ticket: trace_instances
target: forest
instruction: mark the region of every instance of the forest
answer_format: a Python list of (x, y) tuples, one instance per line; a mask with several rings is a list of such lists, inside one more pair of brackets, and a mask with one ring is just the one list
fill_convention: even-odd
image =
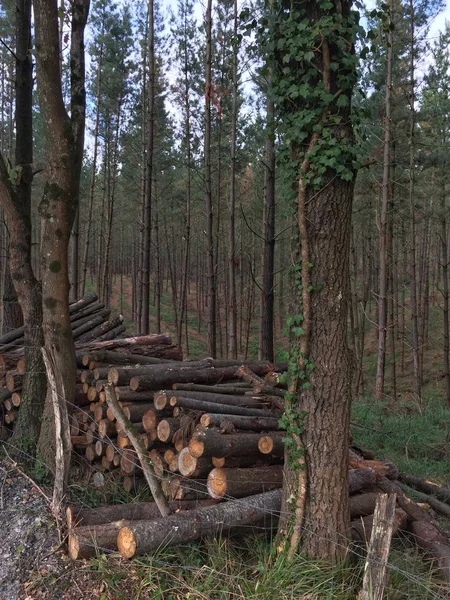
[[(49, 500), (47, 510), (64, 534), (58, 551), (85, 564), (84, 598), (195, 598), (445, 598), (450, 592), (450, 173), (450, 25), (444, 0), (247, 0), (172, 0), (0, 0), (0, 439), (3, 446), (0, 469), (31, 479)], [(52, 581), (40, 576), (23, 597), (69, 598), (70, 578), (52, 595)]]

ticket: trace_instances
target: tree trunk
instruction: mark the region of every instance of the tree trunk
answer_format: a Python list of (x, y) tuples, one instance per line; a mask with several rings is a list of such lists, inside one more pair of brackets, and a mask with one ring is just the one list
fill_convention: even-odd
[[(380, 216), (379, 278), (378, 297), (378, 356), (376, 380), (376, 400), (382, 400), (384, 393), (385, 370), (386, 354), (387, 314), (388, 304), (387, 300), (389, 231), (388, 214), (389, 201), (391, 193), (390, 180), (391, 142), (391, 98), (393, 55), (393, 30), (389, 27), (387, 38), (386, 79), (385, 90), (385, 122), (383, 168), (382, 194)], [(391, 24), (392, 20), (391, 12), (393, 8), (390, 6), (389, 19)]]
[(149, 312), (150, 308), (150, 260), (151, 244), (152, 208), (153, 157), (154, 147), (154, 119), (155, 83), (155, 59), (154, 36), (154, 11), (153, 0), (148, 0), (148, 55), (149, 59), (148, 70), (148, 119), (146, 169), (146, 177), (144, 211), (144, 229), (142, 255), (142, 269), (141, 273), (142, 281), (141, 320), (139, 330), (141, 334), (148, 334), (150, 330)]
[[(84, 30), (89, 9), (89, 0), (74, 0), (72, 8), (71, 65), (71, 117), (69, 118), (65, 109), (58, 63), (59, 57), (58, 15), (57, 5), (50, 0), (35, 0), (34, 5), (36, 40), (36, 57), (39, 100), (48, 155), (47, 179), (39, 210), (43, 220), (43, 231), (41, 253), (41, 263), (43, 310), (43, 327), (46, 346), (55, 346), (55, 360), (57, 372), (63, 373), (64, 395), (71, 409), (75, 400), (76, 362), (69, 312), (68, 246), (71, 228), (77, 208), (79, 192), (79, 183), (84, 143), (85, 99)], [(51, 421), (47, 420), (41, 436), (41, 452), (45, 461), (50, 465), (54, 459), (54, 441), (51, 429)], [(46, 414), (51, 415), (50, 405)]]
[(208, 0), (207, 4), (205, 25), (206, 29), (205, 85), (205, 116), (204, 145), (204, 186), (206, 218), (207, 222), (206, 226), (207, 232), (207, 268), (208, 290), (208, 351), (210, 356), (216, 358), (216, 277), (214, 255), (213, 214), (212, 196), (211, 175), (211, 105), (212, 83), (211, 78), (212, 64), (212, 0)]

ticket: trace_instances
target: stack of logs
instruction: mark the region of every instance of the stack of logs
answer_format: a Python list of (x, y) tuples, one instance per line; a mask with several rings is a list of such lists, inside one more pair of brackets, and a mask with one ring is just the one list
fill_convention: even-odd
[[(81, 365), (82, 356), (87, 352), (92, 352), (101, 364), (119, 363), (124, 356), (116, 352), (112, 361), (110, 354), (119, 348), (127, 348), (126, 363), (138, 364), (149, 357), (134, 356), (133, 352), (147, 353), (152, 356), (177, 360), (181, 360), (182, 356), (179, 348), (174, 346), (168, 336), (157, 336), (158, 341), (155, 345), (153, 337), (151, 345), (147, 346), (142, 341), (137, 345), (134, 338), (118, 339), (125, 331), (122, 315), (111, 316), (111, 310), (99, 302), (96, 294), (90, 294), (71, 304), (69, 309), (73, 336), (77, 351), (77, 362)], [(0, 439), (6, 440), (10, 434), (20, 406), (23, 382), (26, 372), (24, 345), (24, 327), (10, 331), (0, 338), (0, 405), (1, 409), (0, 420)], [(89, 386), (85, 385), (84, 376), (86, 372), (79, 370), (77, 389), (78, 404), (83, 407), (89, 404), (87, 393)]]
[[(91, 367), (85, 373), (86, 382), (96, 390), (95, 399), (90, 405), (74, 413), (72, 423), (74, 445), (96, 469), (116, 471), (122, 479), (125, 490), (135, 493), (146, 487), (137, 455), (126, 432), (121, 429), (102, 389), (107, 380), (115, 386), (115, 392), (132, 432), (139, 435), (148, 451), (148, 456), (173, 514), (161, 519), (155, 502), (139, 502), (90, 510), (68, 509), (69, 553), (72, 558), (89, 557), (102, 550), (118, 550), (127, 558), (154, 550), (162, 544), (176, 544), (244, 526), (272, 527), (280, 512), (283, 475), (283, 433), (279, 427), (284, 391), (279, 373), (287, 367), (259, 361), (229, 361), (209, 359), (193, 362), (128, 365), (122, 364), (108, 368), (97, 366), (94, 353), (86, 353), (82, 358), (82, 365)], [(446, 578), (450, 581), (450, 542), (434, 523), (428, 512), (408, 498), (403, 489), (396, 466), (387, 461), (377, 461), (369, 451), (349, 448), (349, 489), (353, 539), (364, 543), (370, 535), (377, 494), (384, 492), (398, 495), (393, 530), (409, 530), (415, 534), (419, 544), (436, 558)], [(435, 510), (450, 517), (450, 506), (432, 498), (429, 504)], [(85, 426), (86, 430), (80, 437), (80, 423)]]

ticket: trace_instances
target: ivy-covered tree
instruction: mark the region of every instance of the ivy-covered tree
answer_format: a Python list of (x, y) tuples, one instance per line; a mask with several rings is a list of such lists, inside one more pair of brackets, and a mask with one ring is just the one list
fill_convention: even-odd
[(352, 133), (351, 104), (356, 78), (357, 59), (354, 49), (358, 29), (358, 13), (352, 10), (352, 1), (317, 0), (313, 2), (281, 2), (275, 9), (271, 26), (275, 61), (273, 82), (274, 96), (288, 153), (289, 179), (296, 192), (292, 216), (294, 220), (292, 277), (294, 313), (290, 315), (290, 357), (284, 419), (287, 435), (282, 511), (278, 537), (282, 548), (291, 556), (301, 547), (308, 555), (337, 561), (345, 556), (348, 536), (348, 454), (351, 364), (347, 338), (347, 321), (349, 293), (349, 257), (356, 151)]

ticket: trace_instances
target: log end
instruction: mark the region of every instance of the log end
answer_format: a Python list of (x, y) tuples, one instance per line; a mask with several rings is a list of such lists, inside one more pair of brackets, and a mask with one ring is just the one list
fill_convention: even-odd
[(207, 481), (207, 487), (210, 497), (217, 500), (221, 500), (227, 492), (227, 482), (226, 473), (220, 468), (215, 468), (209, 473)]
[(202, 456), (204, 452), (204, 444), (201, 440), (197, 439), (193, 438), (195, 439), (191, 439), (188, 446), (190, 454), (195, 458), (198, 458)]
[(131, 558), (135, 555), (136, 551), (136, 542), (134, 534), (132, 530), (128, 527), (123, 527), (125, 528), (120, 529), (118, 534), (117, 541), (117, 546), (119, 551), (124, 558)]

